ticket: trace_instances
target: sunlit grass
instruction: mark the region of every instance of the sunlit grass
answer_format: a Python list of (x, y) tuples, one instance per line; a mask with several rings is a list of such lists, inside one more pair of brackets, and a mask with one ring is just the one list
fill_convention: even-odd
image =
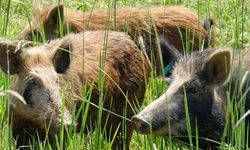
[[(170, 0), (166, 1), (160, 0), (121, 0), (116, 2), (109, 0), (77, 0), (73, 1), (69, 0), (64, 0), (62, 3), (69, 7), (84, 11), (91, 11), (100, 8), (110, 9), (118, 7), (149, 7), (153, 5), (169, 5), (175, 4), (187, 6), (197, 12), (200, 20), (204, 20), (204, 18), (213, 18), (216, 24), (215, 29), (217, 31), (216, 38), (216, 46), (221, 47), (233, 47), (239, 49), (250, 47), (250, 10), (246, 7), (250, 5), (250, 1), (244, 0), (240, 1), (236, 0), (221, 1), (215, 0), (207, 0), (203, 1), (199, 0), (195, 1), (187, 0)], [(31, 20), (31, 2), (28, 0), (0, 0), (0, 36), (7, 38), (14, 39)], [(84, 134), (82, 130), (80, 133), (75, 133), (73, 128), (70, 128), (66, 131), (68, 136), (67, 141), (64, 141), (63, 134), (57, 138), (56, 146), (55, 147), (59, 149), (67, 142), (67, 149), (110, 149), (114, 137), (110, 137), (110, 141), (105, 141), (103, 137), (101, 128), (97, 126), (97, 129), (91, 135), (90, 133)], [(149, 135), (145, 136), (134, 133), (132, 140), (130, 145), (131, 149), (153, 149), (188, 149), (188, 147), (175, 140), (174, 137), (168, 136), (164, 138), (156, 137)], [(1, 93), (7, 90), (12, 80), (7, 76), (0, 72), (0, 149), (14, 149), (14, 142), (11, 135), (11, 130), (4, 120), (4, 111), (6, 108), (6, 96), (2, 96)], [(145, 100), (143, 106), (145, 106), (162, 94), (167, 87), (164, 81), (152, 73), (145, 96)], [(81, 109), (83, 109), (83, 114), (75, 114), (75, 118), (77, 118), (81, 115), (83, 115), (82, 124), (82, 129), (85, 129), (89, 106), (91, 105), (90, 100), (92, 91), (91, 87), (84, 86), (83, 90), (84, 102)], [(224, 139), (232, 142), (230, 144), (236, 145), (234, 149), (240, 149), (245, 135), (242, 135), (245, 127), (240, 123), (231, 134), (231, 139)], [(236, 114), (231, 111), (236, 108), (235, 103), (229, 103), (227, 115), (238, 121), (243, 114)], [(34, 140), (35, 145), (34, 149), (53, 149), (53, 147), (39, 140)], [(100, 76), (98, 83), (99, 91), (101, 91), (104, 97), (106, 91), (102, 91), (103, 87), (103, 80), (102, 76), (104, 73), (100, 71)], [(103, 97), (100, 97), (99, 104), (100, 109), (98, 120), (100, 121), (102, 114), (102, 101)], [(50, 1), (46, 0), (42, 2), (47, 5), (52, 3), (55, 4), (59, 2), (56, 0)], [(100, 60), (100, 68), (103, 68), (103, 62)], [(239, 106), (240, 112), (244, 112), (243, 108)], [(221, 149), (230, 149), (226, 145)], [(227, 134), (227, 130), (229, 127), (228, 125), (225, 130), (225, 135)], [(232, 99), (238, 98), (236, 94)], [(185, 46), (189, 49), (189, 44)], [(189, 142), (194, 144), (196, 141)], [(226, 123), (229, 123), (228, 118)], [(63, 32), (61, 29), (59, 33)], [(235, 126), (236, 122), (232, 124)], [(137, 113), (139, 110), (135, 110)], [(189, 119), (187, 116), (187, 122)]]

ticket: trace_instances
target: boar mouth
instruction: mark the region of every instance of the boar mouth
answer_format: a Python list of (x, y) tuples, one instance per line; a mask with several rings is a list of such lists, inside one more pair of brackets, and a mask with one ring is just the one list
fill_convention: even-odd
[(165, 122), (159, 122), (152, 120), (150, 123), (147, 118), (142, 117), (144, 116), (135, 115), (137, 116), (133, 116), (131, 119), (132, 126), (136, 131), (137, 132), (141, 134), (148, 134), (157, 135), (155, 136), (160, 135), (167, 134), (167, 122), (163, 121)]
[(136, 131), (137, 132), (141, 134), (150, 134), (151, 130), (151, 126), (147, 121), (143, 119), (138, 117), (139, 116), (133, 116), (131, 119), (132, 126)]
[(39, 114), (38, 120), (40, 120), (42, 125), (46, 132), (48, 132), (50, 134), (57, 134), (59, 133), (62, 126), (63, 125), (64, 127), (68, 127), (73, 125), (72, 117), (68, 110), (65, 107), (63, 111), (62, 111), (61, 107), (53, 107), (47, 106), (46, 110), (44, 111), (40, 111), (40, 116)]
[[(145, 116), (141, 114), (140, 115), (136, 115), (131, 118), (131, 122), (133, 129), (135, 129), (137, 133), (142, 134), (151, 134), (155, 136), (163, 136), (171, 134), (172, 135), (178, 136), (179, 134), (180, 123), (175, 122), (173, 119), (168, 120), (164, 120), (167, 118), (153, 118), (149, 119)], [(151, 122), (148, 121), (151, 120)], [(169, 127), (171, 128), (168, 128)]]

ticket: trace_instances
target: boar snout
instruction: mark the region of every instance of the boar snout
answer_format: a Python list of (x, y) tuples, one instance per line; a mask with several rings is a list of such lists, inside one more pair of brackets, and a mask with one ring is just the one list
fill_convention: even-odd
[(134, 115), (131, 119), (132, 126), (138, 133), (145, 134), (149, 134), (150, 132), (150, 128), (151, 130), (150, 124), (145, 120), (137, 115), (135, 117)]
[(144, 108), (140, 113), (136, 115), (131, 118), (132, 126), (136, 131), (137, 132), (141, 134), (152, 134), (156, 136), (161, 136), (169, 134), (170, 129), (171, 130), (171, 134), (177, 135), (179, 134), (179, 130), (183, 130), (179, 127), (181, 127), (181, 120), (183, 115), (181, 109), (182, 111), (181, 106), (182, 106), (180, 102), (176, 100), (167, 99), (167, 96), (165, 92), (164, 94)]

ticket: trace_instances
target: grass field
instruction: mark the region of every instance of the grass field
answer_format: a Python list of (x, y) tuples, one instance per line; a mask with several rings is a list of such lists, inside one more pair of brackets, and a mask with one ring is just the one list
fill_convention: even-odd
[[(114, 6), (119, 7), (150, 7), (156, 5), (182, 5), (192, 9), (197, 13), (202, 20), (205, 18), (213, 18), (215, 22), (216, 38), (216, 47), (232, 47), (236, 49), (242, 49), (250, 46), (250, 0), (169, 0), (110, 0), (65, 0), (60, 2), (68, 7), (85, 11), (102, 8), (107, 9)], [(30, 19), (32, 10), (30, 0), (0, 0), (0, 37), (11, 39), (14, 39), (22, 30), (27, 24)], [(134, 133), (132, 140), (130, 145), (131, 149), (136, 149), (140, 150), (147, 149), (159, 150), (164, 149), (189, 149), (188, 144), (183, 144), (168, 137), (163, 138), (150, 136), (145, 136)], [(6, 107), (6, 99), (5, 92), (9, 87), (13, 78), (7, 76), (0, 72), (0, 149), (15, 149), (14, 143), (11, 137), (11, 130), (3, 120), (3, 113)], [(101, 142), (98, 142), (99, 136), (97, 132), (85, 135), (80, 133), (70, 133), (67, 149), (99, 149), (100, 147), (103, 149), (110, 149), (110, 144), (101, 138)], [(144, 106), (161, 95), (166, 87), (163, 81), (158, 78), (151, 78), (145, 97), (145, 101)], [(35, 149), (52, 149), (51, 147), (41, 142), (35, 142)], [(44, 0), (43, 4), (47, 5), (52, 4), (57, 4), (58, 0)], [(234, 139), (241, 139), (242, 137), (241, 133), (236, 130), (234, 135)], [(57, 148), (61, 149), (64, 142), (62, 138), (58, 140)], [(231, 147), (227, 145), (221, 149), (240, 149), (236, 147)], [(232, 140), (231, 139), (233, 145), (233, 138)]]

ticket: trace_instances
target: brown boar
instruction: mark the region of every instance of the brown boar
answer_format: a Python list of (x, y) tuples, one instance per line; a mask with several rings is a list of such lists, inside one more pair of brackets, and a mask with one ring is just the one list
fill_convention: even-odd
[[(220, 142), (226, 124), (227, 108), (232, 109), (231, 112), (235, 115), (238, 111), (238, 117), (231, 117), (236, 119), (234, 120), (229, 120), (229, 133), (232, 132), (232, 122), (239, 121), (241, 116), (246, 112), (250, 110), (250, 103), (249, 82), (250, 77), (249, 73), (250, 67), (250, 49), (243, 51), (239, 54), (232, 55), (232, 50), (224, 48), (213, 49), (208, 49), (180, 58), (177, 50), (166, 41), (165, 47), (174, 58), (179, 58), (174, 66), (174, 69), (171, 76), (167, 81), (169, 82), (169, 86), (165, 93), (146, 107), (137, 115), (132, 117), (132, 123), (134, 128), (138, 133), (145, 134), (150, 134), (162, 136), (171, 134), (184, 141), (189, 142), (186, 116), (185, 105), (187, 105), (190, 121), (191, 131), (191, 135), (195, 137), (197, 127), (199, 137), (211, 139)], [(247, 136), (250, 137), (249, 129), (250, 117), (248, 116), (240, 124), (245, 124), (245, 133), (241, 133), (244, 137), (240, 145), (236, 145), (241, 149), (246, 148)], [(208, 140), (199, 139), (199, 147), (204, 149), (215, 148), (219, 146), (218, 143), (214, 143)], [(230, 93), (228, 99), (227, 98), (227, 93)], [(238, 123), (240, 122), (234, 124), (235, 129)], [(193, 140), (193, 144), (195, 144), (195, 138)], [(250, 142), (248, 138), (248, 144)]]
[[(12, 122), (14, 135), (18, 142), (22, 142), (24, 133), (36, 134), (37, 131), (41, 137), (43, 134), (50, 134), (47, 136), (52, 137), (58, 133), (61, 125), (61, 119), (64, 118), (64, 124), (68, 125), (72, 124), (73, 110), (80, 111), (86, 111), (80, 109), (83, 102), (82, 97), (82, 88), (86, 85), (93, 88), (91, 99), (91, 103), (98, 105), (101, 93), (98, 84), (100, 76), (100, 72), (103, 73), (104, 82), (103, 85), (103, 108), (112, 112), (103, 111), (101, 123), (103, 130), (108, 134), (104, 136), (111, 139), (118, 129), (113, 146), (114, 149), (121, 149), (124, 145), (128, 150), (132, 134), (132, 129), (130, 123), (126, 123), (126, 135), (121, 134), (123, 118), (119, 117), (115, 114), (129, 118), (134, 114), (133, 110), (137, 105), (142, 103), (144, 97), (145, 85), (150, 69), (142, 54), (130, 37), (122, 33), (111, 31), (107, 31), (109, 36), (105, 39), (106, 31), (86, 31), (78, 34), (71, 34), (61, 39), (52, 40), (49, 44), (45, 44), (38, 47), (31, 47), (15, 51), (16, 43), (8, 41), (2, 41), (0, 44), (0, 65), (2, 70), (7, 74), (16, 75), (16, 81), (12, 84), (11, 89), (19, 93), (24, 99), (24, 103), (13, 96), (10, 96), (10, 110), (9, 117)], [(86, 129), (93, 129), (96, 124), (98, 109), (94, 105), (90, 105)], [(101, 55), (105, 55), (104, 60), (103, 68), (100, 67)], [(82, 119), (80, 114), (76, 127), (81, 127)], [(65, 109), (62, 100), (63, 95), (65, 102)]]
[[(160, 55), (158, 49), (158, 36), (167, 37), (172, 44), (180, 51), (189, 50), (191, 51), (209, 47), (214, 45), (214, 35), (209, 31), (213, 22), (212, 20), (201, 22), (195, 13), (186, 8), (180, 6), (154, 7), (146, 9), (144, 8), (119, 8), (114, 11), (101, 10), (97, 10), (90, 12), (83, 12), (65, 8), (62, 4), (58, 6), (51, 6), (44, 9), (39, 8), (34, 11), (32, 23), (25, 28), (20, 36), (21, 39), (31, 40), (37, 37), (39, 41), (43, 38), (50, 40), (60, 36), (60, 27), (64, 33), (73, 32), (80, 32), (83, 30), (106, 30), (104, 29), (126, 32), (136, 43), (139, 48), (138, 36), (143, 37), (146, 51), (149, 58), (153, 57), (152, 61), (156, 63), (156, 69), (158, 73), (162, 72)], [(167, 65), (163, 59), (163, 68)], [(62, 23), (62, 28), (60, 25), (60, 20)]]

